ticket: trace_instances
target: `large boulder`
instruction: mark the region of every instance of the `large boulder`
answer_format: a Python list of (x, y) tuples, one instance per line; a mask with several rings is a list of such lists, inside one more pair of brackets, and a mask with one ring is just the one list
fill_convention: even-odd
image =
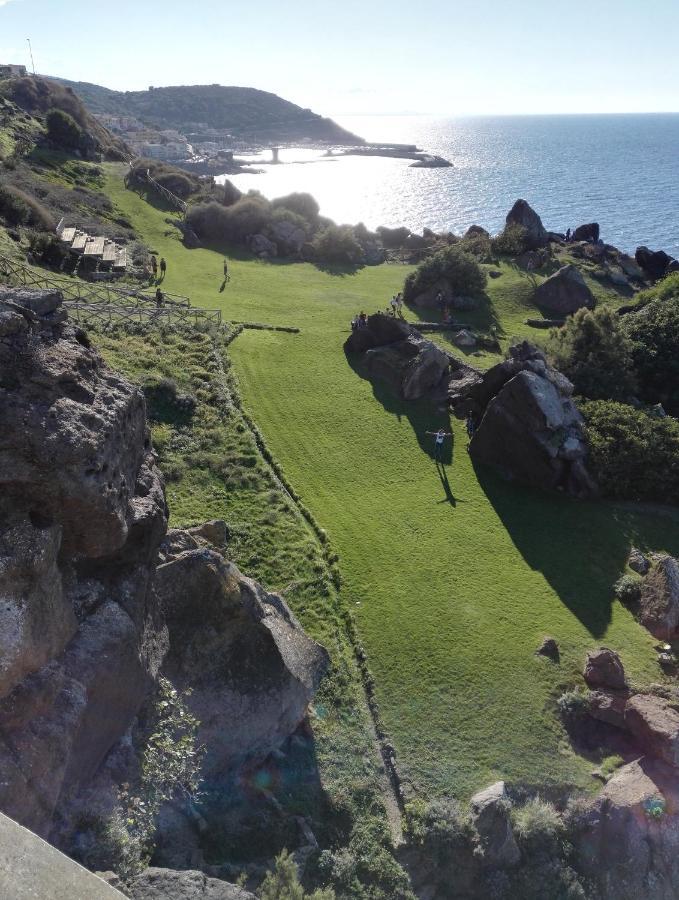
[[(274, 223), (271, 227), (271, 237), (276, 246), (276, 249), (281, 251), (286, 254), (299, 255), (307, 239), (306, 231), (300, 226), (291, 221), (283, 220)], [(269, 247), (269, 255), (275, 255)]]
[(514, 224), (522, 226), (526, 231), (526, 239), (525, 243), (527, 249), (534, 249), (547, 246), (549, 241), (547, 232), (543, 225), (539, 215), (534, 211), (526, 201), (522, 199), (518, 199), (506, 217), (506, 225), (510, 225)]
[(158, 546), (166, 527), (166, 509), (162, 485), (150, 445), (142, 392), (108, 369), (82, 332), (67, 325), (60, 296), (53, 292), (4, 289), (0, 306), (24, 322), (0, 339), (0, 571), (1, 608), (0, 719), (0, 808), (35, 831), (48, 834), (55, 809), (89, 780), (109, 750), (129, 728), (153, 682), (165, 649), (157, 604), (152, 588)]
[(255, 895), (244, 889), (219, 879), (209, 878), (201, 872), (193, 870), (177, 871), (169, 869), (151, 867), (130, 880), (128, 890), (131, 900), (255, 900)]
[(534, 302), (540, 307), (553, 313), (563, 316), (570, 314), (583, 307), (591, 309), (595, 306), (595, 298), (585, 281), (582, 275), (575, 266), (569, 264), (561, 268), (538, 286), (535, 291)]
[(278, 253), (278, 248), (276, 244), (263, 234), (254, 234), (249, 237), (248, 244), (251, 251), (254, 255), (261, 259), (266, 259), (276, 257)]
[(177, 688), (192, 688), (187, 704), (200, 723), (199, 740), (207, 749), (202, 775), (210, 781), (231, 771), (246, 758), (260, 760), (278, 747), (299, 725), (328, 665), (327, 651), (307, 636), (280, 596), (268, 593), (258, 584), (243, 576), (235, 566), (210, 549), (187, 549), (158, 566), (156, 584), (169, 630), (169, 650), (162, 669)]
[(679, 562), (673, 557), (666, 555), (658, 559), (640, 583), (639, 620), (657, 639), (669, 641), (679, 635)]
[(651, 251), (647, 246), (641, 246), (636, 249), (635, 255), (635, 259), (638, 265), (649, 278), (653, 280), (659, 280), (669, 273), (679, 269), (679, 263), (665, 252), (661, 250), (657, 251)]
[(619, 656), (616, 652), (606, 648), (600, 648), (599, 650), (588, 652), (583, 675), (588, 686), (595, 689), (600, 688), (612, 690), (623, 690), (627, 687), (624, 669)]
[(397, 318), (379, 313), (368, 317), (367, 326), (353, 331), (345, 343), (345, 352), (352, 354), (363, 354), (363, 360), (366, 370), (372, 375), (387, 381), (402, 399), (415, 400), (424, 397), (442, 386), (450, 365), (450, 358), (436, 344), (426, 339), (408, 323)]
[(658, 761), (642, 758), (620, 768), (590, 805), (580, 823), (580, 830), (575, 840), (574, 866), (592, 881), (603, 900), (674, 900), (679, 882), (679, 787), (675, 770)]
[(588, 223), (576, 227), (572, 234), (572, 241), (579, 241), (598, 242), (600, 233), (600, 227), (598, 223)]
[(652, 695), (638, 694), (628, 700), (625, 711), (625, 725), (636, 739), (642, 751), (648, 755), (658, 758), (675, 767), (679, 767), (679, 712), (665, 699)]
[(493, 466), (508, 478), (546, 489), (560, 488), (579, 496), (596, 493), (596, 487), (587, 471), (585, 463), (587, 450), (582, 417), (571, 398), (572, 384), (558, 371), (547, 365), (543, 355), (528, 343), (510, 348), (510, 358), (487, 372), (482, 381), (470, 390), (469, 401), (476, 411), (477, 426), (470, 444), (470, 453), (475, 461)]
[(503, 781), (499, 781), (488, 788), (475, 794), (470, 801), (472, 823), (477, 830), (484, 853), (484, 865), (491, 867), (511, 867), (519, 862), (520, 852), (513, 833), (510, 816), (511, 804)]

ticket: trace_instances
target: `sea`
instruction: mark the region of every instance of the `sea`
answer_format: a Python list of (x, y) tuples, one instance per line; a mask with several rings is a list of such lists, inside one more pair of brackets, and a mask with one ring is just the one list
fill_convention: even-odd
[(269, 149), (251, 159), (263, 173), (228, 176), (241, 191), (257, 189), (270, 198), (296, 191), (308, 191), (319, 201), (321, 213), (339, 223), (365, 223), (369, 228), (405, 226), (419, 233), (423, 227), (460, 234), (475, 223), (496, 234), (502, 227), (507, 213), (517, 198), (525, 198), (540, 215), (546, 228), (560, 233), (583, 223), (598, 221), (603, 240), (631, 253), (641, 244), (679, 256), (679, 114), (571, 115), (447, 118), (412, 116), (361, 116), (336, 118), (342, 126), (370, 141), (415, 144), (423, 150), (447, 158), (452, 168), (425, 169), (411, 168), (409, 160), (359, 157), (326, 158), (321, 151), (303, 147), (282, 149), (280, 165), (271, 165)]

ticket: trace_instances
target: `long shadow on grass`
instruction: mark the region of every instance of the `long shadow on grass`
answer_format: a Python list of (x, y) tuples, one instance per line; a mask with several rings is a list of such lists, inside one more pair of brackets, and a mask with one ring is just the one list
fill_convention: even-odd
[[(440, 409), (435, 403), (425, 400), (409, 401), (401, 400), (387, 382), (370, 374), (358, 356), (344, 352), (352, 369), (362, 378), (370, 382), (374, 396), (387, 412), (396, 416), (399, 421), (406, 419), (414, 431), (420, 447), (431, 459), (435, 461), (435, 445), (433, 435), (426, 435), (426, 431), (436, 431), (441, 428), (448, 432), (452, 430), (450, 426), (450, 417), (447, 409)], [(453, 453), (452, 438), (446, 438), (442, 461), (445, 465), (451, 465)]]
[(664, 550), (675, 555), (679, 550), (679, 521), (602, 501), (578, 501), (567, 497), (534, 490), (505, 481), (487, 467), (473, 464), (479, 483), (507, 530), (513, 542), (531, 568), (540, 571), (561, 600), (595, 638), (602, 638), (610, 624), (615, 582), (624, 572), (631, 545), (644, 550)]

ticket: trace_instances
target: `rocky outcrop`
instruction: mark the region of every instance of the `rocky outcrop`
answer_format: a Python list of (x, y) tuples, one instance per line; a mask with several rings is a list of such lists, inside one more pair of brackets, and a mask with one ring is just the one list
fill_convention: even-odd
[(263, 234), (253, 234), (248, 239), (248, 245), (251, 252), (260, 259), (266, 259), (278, 256), (278, 248), (276, 244)]
[(474, 795), (470, 801), (472, 823), (478, 834), (484, 857), (484, 865), (491, 867), (511, 867), (519, 862), (520, 852), (512, 830), (510, 814), (511, 804), (503, 781), (499, 781), (488, 788)]
[(635, 255), (635, 259), (638, 265), (649, 278), (655, 281), (660, 279), (671, 272), (679, 270), (679, 262), (661, 250), (657, 251), (651, 251), (646, 246), (641, 246), (636, 249)]
[(131, 880), (128, 890), (131, 900), (255, 900), (255, 895), (237, 886), (221, 880), (207, 877), (201, 871), (178, 871), (160, 868), (151, 867)]
[(476, 412), (477, 426), (470, 444), (470, 453), (475, 461), (493, 466), (507, 477), (544, 489), (560, 488), (579, 496), (596, 493), (596, 487), (585, 466), (587, 451), (582, 417), (571, 397), (573, 386), (562, 374), (548, 365), (542, 353), (527, 342), (511, 347), (509, 359), (487, 371), (483, 378), (469, 393), (469, 400)]
[(548, 242), (548, 235), (546, 230), (543, 225), (539, 215), (534, 211), (526, 201), (522, 199), (518, 199), (506, 217), (506, 225), (520, 225), (525, 229), (526, 233), (525, 245), (527, 249), (535, 249), (547, 246)]
[(563, 316), (573, 313), (582, 307), (592, 309), (595, 305), (595, 298), (585, 281), (582, 275), (575, 266), (569, 264), (561, 268), (555, 273), (543, 281), (535, 290), (534, 301), (536, 305), (550, 312)]
[(35, 831), (45, 835), (61, 798), (75, 791), (91, 777), (112, 745), (123, 735), (142, 704), (164, 654), (164, 638), (152, 585), (157, 550), (167, 520), (162, 486), (150, 447), (143, 394), (106, 367), (83, 333), (66, 325), (60, 296), (50, 292), (4, 290), (0, 302), (5, 334), (0, 340), (0, 565), (2, 660), (0, 680), (0, 808)]
[(640, 592), (638, 612), (639, 621), (645, 627), (658, 639), (669, 641), (679, 635), (679, 562), (671, 556), (665, 555), (658, 558), (640, 583)]
[(669, 701), (657, 696), (639, 694), (628, 700), (625, 710), (625, 725), (635, 738), (641, 750), (646, 754), (662, 760), (672, 766), (679, 767), (679, 714)]
[(602, 900), (671, 900), (675, 898), (679, 879), (679, 789), (675, 770), (658, 761), (642, 758), (620, 768), (592, 803), (583, 818), (579, 835), (575, 841), (575, 857), (577, 868), (595, 884)]
[(367, 326), (353, 332), (345, 343), (345, 352), (349, 354), (362, 354), (362, 360), (368, 373), (387, 381), (401, 398), (407, 400), (420, 399), (439, 389), (445, 391), (446, 379), (451, 359), (433, 342), (425, 339), (416, 329), (404, 321), (379, 313), (368, 317)]
[[(285, 220), (282, 220), (274, 223), (271, 227), (271, 237), (276, 247), (276, 251), (281, 250), (284, 254), (298, 256), (307, 239), (306, 230), (293, 222)], [(274, 253), (267, 251), (269, 255), (277, 255)]]
[(200, 723), (199, 742), (207, 748), (202, 774), (209, 780), (226, 775), (247, 757), (251, 761), (269, 755), (295, 730), (305, 716), (309, 704), (328, 665), (328, 655), (322, 647), (308, 637), (280, 597), (266, 592), (259, 584), (244, 577), (235, 566), (213, 550), (191, 546), (192, 536), (186, 532), (170, 532), (162, 550), (165, 561), (158, 567), (156, 587), (165, 614), (169, 635), (169, 649), (162, 670), (178, 689), (192, 688), (186, 704)]
[(588, 223), (576, 227), (572, 234), (571, 239), (574, 241), (579, 241), (598, 242), (600, 233), (600, 227), (598, 223)]
[(595, 689), (600, 688), (611, 690), (624, 690), (627, 686), (624, 669), (619, 656), (616, 652), (605, 647), (598, 650), (589, 652), (587, 656), (583, 675), (588, 686)]

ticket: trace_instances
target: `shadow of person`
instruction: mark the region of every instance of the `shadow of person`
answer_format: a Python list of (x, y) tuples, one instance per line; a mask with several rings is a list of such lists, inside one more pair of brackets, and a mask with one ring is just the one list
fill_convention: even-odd
[(679, 520), (648, 513), (635, 507), (599, 500), (576, 500), (566, 495), (538, 490), (504, 480), (490, 468), (473, 462), (478, 482), (519, 552), (532, 569), (541, 573), (562, 602), (578, 619), (594, 638), (603, 638), (611, 622), (615, 583), (624, 572), (632, 545), (644, 551), (660, 549), (675, 555), (679, 549)]
[(219, 293), (220, 293), (224, 292), (226, 285), (227, 281), (226, 277), (221, 284), (220, 288), (219, 289)]
[(455, 497), (452, 491), (448, 477), (445, 465), (437, 460), (436, 463), (437, 473), (444, 491), (445, 496), (443, 500), (437, 501), (440, 503), (449, 503), (451, 506), (456, 507), (458, 501)]

